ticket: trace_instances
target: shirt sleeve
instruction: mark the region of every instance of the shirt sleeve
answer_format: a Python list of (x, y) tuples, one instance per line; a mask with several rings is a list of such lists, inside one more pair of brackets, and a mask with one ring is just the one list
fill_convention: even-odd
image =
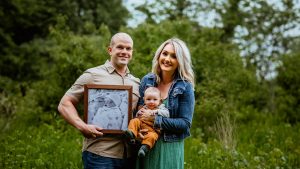
[(166, 105), (162, 104), (158, 107), (160, 108), (157, 110), (157, 114), (162, 116), (165, 117), (170, 117), (169, 110), (164, 106)]
[(93, 82), (93, 78), (91, 73), (89, 72), (84, 72), (75, 82), (71, 87), (66, 93), (66, 95), (70, 96), (74, 98), (78, 101), (82, 98), (84, 91), (84, 86), (85, 84), (89, 84)]

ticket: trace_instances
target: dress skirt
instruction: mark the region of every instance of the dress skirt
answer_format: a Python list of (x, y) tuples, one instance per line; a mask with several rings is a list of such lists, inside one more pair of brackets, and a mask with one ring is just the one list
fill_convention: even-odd
[(145, 157), (138, 157), (137, 160), (136, 169), (184, 169), (184, 140), (182, 140), (178, 142), (167, 142), (163, 141), (162, 137), (160, 137), (153, 148), (147, 153)]

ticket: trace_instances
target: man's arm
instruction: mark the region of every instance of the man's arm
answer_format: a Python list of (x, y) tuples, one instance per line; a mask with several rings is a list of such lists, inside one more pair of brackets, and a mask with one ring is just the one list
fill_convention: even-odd
[(84, 122), (79, 116), (77, 111), (75, 107), (78, 103), (78, 101), (74, 98), (70, 96), (66, 95), (64, 95), (59, 104), (58, 109), (58, 110), (65, 120), (79, 130), (85, 137), (89, 138), (94, 137), (101, 136), (104, 134), (101, 132), (101, 128), (98, 127), (94, 125), (89, 125)]

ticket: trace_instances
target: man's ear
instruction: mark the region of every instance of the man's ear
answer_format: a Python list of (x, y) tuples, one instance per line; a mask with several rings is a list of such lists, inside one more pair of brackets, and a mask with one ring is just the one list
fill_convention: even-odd
[(109, 46), (107, 49), (108, 53), (111, 54), (112, 48)]

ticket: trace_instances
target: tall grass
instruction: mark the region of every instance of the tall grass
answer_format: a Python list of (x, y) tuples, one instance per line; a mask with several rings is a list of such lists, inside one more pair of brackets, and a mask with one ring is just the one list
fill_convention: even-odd
[(27, 128), (10, 131), (10, 132), (1, 134), (0, 141), (1, 141), (0, 152), (0, 168), (7, 169), (26, 168), (30, 169), (35, 168), (82, 168), (81, 159), (81, 145), (82, 139), (79, 133), (78, 133), (71, 127), (61, 128), (57, 128), (51, 125), (44, 124), (39, 126), (31, 126)]
[(300, 169), (300, 137), (299, 133), (300, 129), (300, 124), (293, 126), (284, 123), (274, 124), (267, 123), (265, 124), (257, 124), (255, 121), (247, 124), (241, 124), (236, 129), (238, 135), (236, 138), (236, 149), (229, 151), (224, 146), (224, 142), (220, 141), (216, 138), (212, 138), (206, 143), (202, 142), (201, 139), (194, 136), (185, 141), (185, 168), (190, 169), (213, 169), (217, 168), (222, 169), (253, 169), (259, 168), (270, 169)]
[[(232, 128), (234, 130), (227, 130), (226, 140), (231, 135), (229, 131), (236, 131), (237, 135), (225, 142), (216, 137), (207, 138), (207, 142), (202, 142), (204, 135), (200, 129), (192, 128), (192, 130), (198, 130), (195, 135), (185, 140), (185, 169), (257, 169), (261, 168), (268, 169), (300, 169), (300, 124), (293, 125), (282, 123), (259, 123), (253, 121), (246, 124), (239, 124)], [(38, 168), (68, 168), (73, 169), (82, 168), (81, 155), (82, 136), (76, 130), (61, 119), (50, 125), (45, 123), (38, 125), (34, 125), (24, 128), (14, 129), (1, 133), (0, 140), (0, 168), (10, 169), (23, 168), (27, 169)], [(229, 124), (230, 120), (226, 121), (224, 118), (218, 122), (225, 126)], [(235, 149), (228, 149), (224, 147), (225, 143), (228, 145), (235, 145)]]
[(235, 134), (236, 127), (235, 120), (232, 120), (227, 112), (220, 115), (222, 116), (217, 118), (216, 123), (214, 127), (214, 130), (220, 142), (223, 146), (224, 148), (235, 151), (236, 146), (236, 132)]

